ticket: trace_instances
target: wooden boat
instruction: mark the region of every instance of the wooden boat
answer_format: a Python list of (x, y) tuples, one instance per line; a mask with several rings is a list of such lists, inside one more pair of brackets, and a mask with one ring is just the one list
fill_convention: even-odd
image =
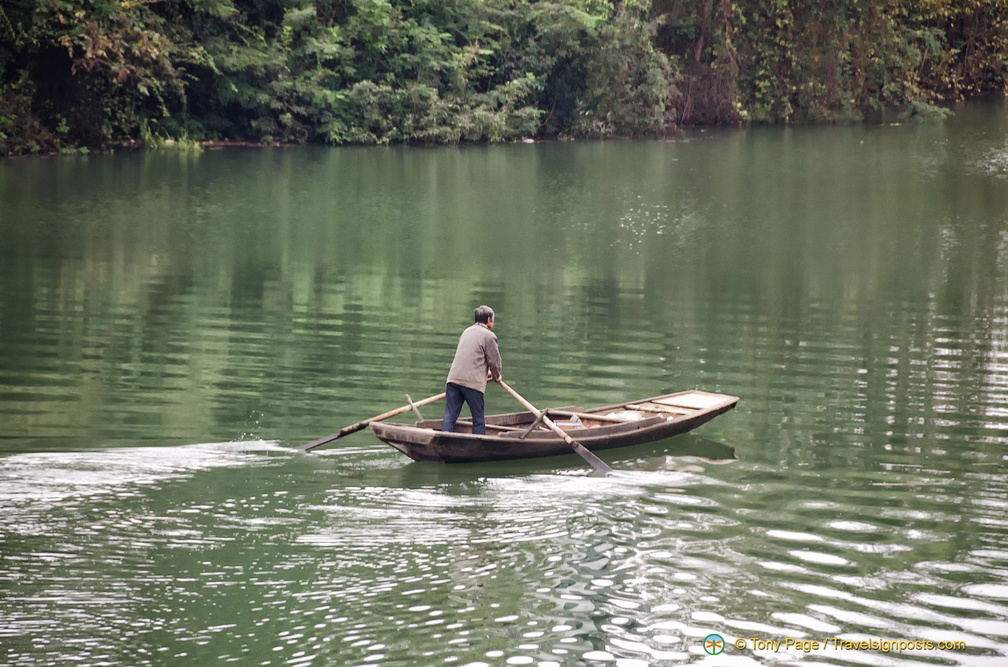
[[(497, 461), (552, 456), (572, 453), (571, 446), (541, 423), (534, 413), (528, 411), (486, 416), (487, 435), (471, 434), (471, 422), (459, 420), (453, 433), (440, 432), (442, 419), (425, 419), (412, 424), (372, 422), (370, 426), (375, 436), (416, 461), (450, 463)], [(701, 391), (684, 391), (645, 399), (586, 410), (570, 407), (548, 409), (543, 411), (572, 438), (590, 450), (594, 451), (653, 442), (690, 431), (736, 406), (738, 397)]]

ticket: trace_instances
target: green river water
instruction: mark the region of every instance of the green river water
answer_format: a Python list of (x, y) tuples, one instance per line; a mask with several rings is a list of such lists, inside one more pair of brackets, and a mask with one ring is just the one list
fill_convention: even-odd
[[(1006, 665), (1008, 647), (1008, 102), (999, 100), (963, 106), (945, 123), (701, 131), (676, 140), (438, 148), (274, 148), (0, 160), (0, 663), (10, 665), (616, 665)], [(617, 472), (600, 478), (575, 455), (526, 462), (450, 466), (413, 463), (363, 430), (307, 455), (297, 446), (364, 418), (441, 391), (458, 336), (481, 302), (494, 306), (507, 383), (537, 405), (602, 405), (693, 387), (740, 396), (739, 406), (690, 434), (602, 455)], [(490, 413), (520, 409), (498, 386), (486, 392)]]

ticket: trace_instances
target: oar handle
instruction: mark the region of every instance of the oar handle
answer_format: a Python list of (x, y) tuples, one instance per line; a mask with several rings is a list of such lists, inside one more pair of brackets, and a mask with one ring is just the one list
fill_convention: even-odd
[(308, 451), (322, 445), (363, 429), (370, 425), (371, 423), (384, 420), (411, 410), (446, 398), (446, 392), (441, 393), (406, 405), (345, 427), (336, 433), (298, 447), (300, 451)]
[(534, 405), (529, 402), (516, 391), (501, 379), (496, 381), (502, 387), (527, 409), (533, 413), (538, 418), (542, 417), (543, 413), (537, 409)]
[(502, 380), (496, 380), (500, 385), (517, 400), (529, 410), (549, 428), (560, 437), (578, 454), (597, 470), (608, 473), (612, 472), (612, 468), (584, 446), (575, 440), (547, 416), (545, 412), (539, 410), (519, 394)]

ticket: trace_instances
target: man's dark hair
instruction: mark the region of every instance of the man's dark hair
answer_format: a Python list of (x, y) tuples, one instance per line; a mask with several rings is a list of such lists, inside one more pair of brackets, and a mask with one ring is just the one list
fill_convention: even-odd
[(494, 318), (494, 313), (493, 309), (485, 305), (481, 305), (474, 310), (474, 323), (479, 323), (486, 324), (492, 318)]

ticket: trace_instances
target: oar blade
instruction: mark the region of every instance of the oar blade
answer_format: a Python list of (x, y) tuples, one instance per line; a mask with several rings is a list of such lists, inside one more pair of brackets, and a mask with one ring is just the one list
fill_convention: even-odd
[(597, 470), (601, 472), (608, 473), (613, 472), (613, 469), (596, 455), (581, 444), (575, 441), (573, 447), (578, 454)]
[(306, 444), (299, 447), (299, 451), (309, 451), (327, 443), (331, 442), (351, 433), (362, 429), (368, 425), (370, 421), (359, 423), (343, 429), (337, 433), (327, 436)]

